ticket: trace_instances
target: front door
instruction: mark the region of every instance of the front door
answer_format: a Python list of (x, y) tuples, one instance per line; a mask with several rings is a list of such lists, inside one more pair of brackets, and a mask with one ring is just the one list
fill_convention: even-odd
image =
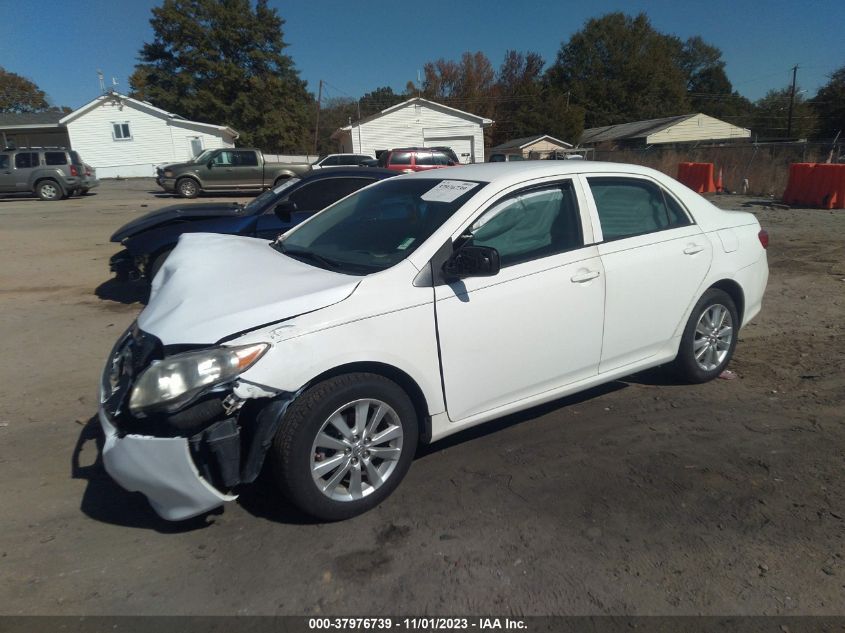
[(8, 192), (16, 190), (14, 173), (12, 167), (10, 154), (0, 154), (0, 191)]
[(596, 245), (585, 246), (583, 224), (574, 183), (567, 180), (519, 191), (495, 202), (473, 222), (459, 239), (463, 244), (496, 247), (503, 267), (497, 276), (467, 279), (435, 287), (437, 323), (448, 415), (455, 422), (596, 375), (601, 351), (604, 302), (604, 277)]

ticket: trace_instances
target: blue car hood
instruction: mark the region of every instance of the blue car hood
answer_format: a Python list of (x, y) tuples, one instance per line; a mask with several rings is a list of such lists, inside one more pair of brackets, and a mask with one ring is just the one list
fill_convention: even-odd
[(243, 206), (234, 202), (221, 203), (191, 203), (169, 206), (146, 214), (127, 223), (118, 229), (111, 237), (111, 242), (121, 242), (125, 239), (157, 227), (163, 226), (169, 223), (212, 218), (217, 217), (243, 217), (247, 215), (243, 210)]

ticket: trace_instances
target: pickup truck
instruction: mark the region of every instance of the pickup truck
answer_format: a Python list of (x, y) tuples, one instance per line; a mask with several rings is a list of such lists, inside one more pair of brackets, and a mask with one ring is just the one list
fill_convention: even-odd
[(303, 175), (312, 169), (309, 163), (282, 163), (266, 161), (260, 150), (244, 148), (223, 148), (206, 150), (188, 162), (157, 167), (157, 184), (167, 192), (175, 193), (184, 198), (196, 198), (201, 192), (222, 191), (261, 191), (275, 186), (291, 177)]

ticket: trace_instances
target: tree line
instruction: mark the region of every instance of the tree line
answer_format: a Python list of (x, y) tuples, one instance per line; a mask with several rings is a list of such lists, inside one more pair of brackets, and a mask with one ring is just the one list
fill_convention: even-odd
[[(548, 62), (535, 52), (508, 51), (498, 68), (483, 52), (465, 52), (458, 61), (442, 58), (426, 62), (419, 86), (409, 81), (402, 92), (380, 86), (356, 100), (332, 88), (319, 103), (319, 126), (317, 130), (318, 105), (285, 48), (282, 17), (262, 0), (170, 0), (152, 9), (153, 42), (143, 43), (136, 68), (130, 79), (131, 95), (190, 119), (231, 126), (241, 133), (240, 143), (282, 153), (311, 153), (327, 153), (337, 149), (330, 136), (339, 127), (371, 115), (416, 95), (495, 120), (485, 140), (491, 145), (542, 132), (575, 143), (584, 129), (696, 112), (701, 112), (752, 130), (758, 140), (787, 139), (792, 104), (790, 138), (832, 138), (845, 127), (845, 66), (837, 70), (812, 99), (804, 91), (787, 86), (772, 90), (753, 104), (735, 90), (727, 76), (721, 50), (697, 36), (685, 40), (656, 30), (645, 14), (633, 16), (618, 12), (587, 20), (581, 29), (561, 44), (555, 59)], [(45, 94), (30, 81), (0, 68), (0, 112), (35, 112), (49, 109)]]

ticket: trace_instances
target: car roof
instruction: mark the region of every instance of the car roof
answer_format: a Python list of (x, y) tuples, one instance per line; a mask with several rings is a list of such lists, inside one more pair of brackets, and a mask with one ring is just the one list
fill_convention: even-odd
[(511, 182), (515, 184), (529, 179), (551, 177), (558, 175), (564, 176), (587, 172), (602, 172), (665, 177), (662, 173), (647, 167), (624, 163), (578, 160), (554, 161), (526, 160), (520, 161), (493, 163), (479, 163), (445, 168), (408, 174), (406, 178), (427, 178), (469, 180), (484, 182), (496, 181), (505, 186)]
[(358, 177), (370, 177), (378, 180), (398, 175), (396, 171), (386, 169), (370, 167), (350, 166), (352, 167), (334, 167), (327, 169), (314, 170), (301, 177), (301, 182), (309, 182), (322, 179)]

